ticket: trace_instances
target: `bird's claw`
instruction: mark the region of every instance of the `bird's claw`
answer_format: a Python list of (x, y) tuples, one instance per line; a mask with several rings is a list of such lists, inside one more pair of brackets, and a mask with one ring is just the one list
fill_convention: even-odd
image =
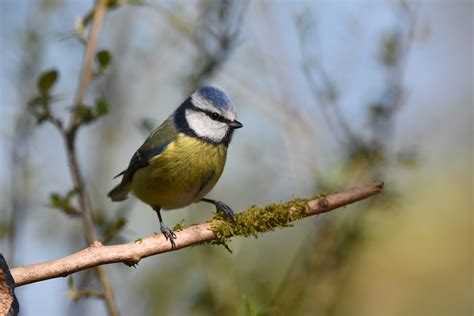
[(227, 216), (231, 221), (235, 223), (236, 222), (236, 218), (235, 214), (231, 208), (226, 204), (220, 201), (215, 201), (215, 205), (218, 212), (221, 212)]
[(169, 239), (171, 243), (172, 249), (174, 249), (176, 248), (175, 239), (177, 239), (176, 235), (169, 227), (162, 225), (160, 228), (161, 232), (165, 237), (167, 241)]

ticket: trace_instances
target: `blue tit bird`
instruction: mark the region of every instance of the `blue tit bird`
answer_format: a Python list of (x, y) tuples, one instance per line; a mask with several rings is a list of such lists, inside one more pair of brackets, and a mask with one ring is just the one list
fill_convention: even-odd
[(119, 173), (116, 177), (122, 176), (122, 181), (107, 194), (114, 201), (124, 201), (131, 192), (139, 199), (152, 207), (158, 216), (161, 231), (175, 249), (176, 236), (171, 229), (164, 225), (160, 211), (182, 208), (193, 203), (201, 201), (214, 204), (218, 210), (235, 222), (235, 216), (231, 208), (223, 202), (205, 198), (218, 181), (222, 173), (226, 162), (227, 150), (232, 138), (234, 130), (243, 126), (236, 118), (236, 113), (233, 104), (223, 91), (214, 87), (202, 87), (197, 90), (178, 107), (161, 125), (154, 129), (142, 145), (132, 157), (127, 169)]

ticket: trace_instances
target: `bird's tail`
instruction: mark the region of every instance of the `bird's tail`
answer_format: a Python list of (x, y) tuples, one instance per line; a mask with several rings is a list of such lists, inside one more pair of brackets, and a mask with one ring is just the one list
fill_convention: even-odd
[(118, 201), (122, 201), (128, 198), (128, 194), (130, 193), (130, 184), (128, 183), (124, 183), (124, 181), (121, 182), (121, 183), (116, 186), (109, 192), (107, 196), (113, 201), (118, 202)]

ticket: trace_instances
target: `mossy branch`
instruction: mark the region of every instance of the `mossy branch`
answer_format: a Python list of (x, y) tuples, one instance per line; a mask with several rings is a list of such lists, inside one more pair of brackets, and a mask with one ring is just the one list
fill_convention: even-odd
[(231, 223), (223, 220), (217, 215), (211, 222), (192, 226), (176, 232), (176, 249), (172, 249), (170, 242), (166, 240), (162, 234), (156, 234), (131, 243), (106, 246), (96, 241), (86, 248), (74, 254), (43, 263), (30, 265), (11, 269), (11, 273), (15, 281), (16, 287), (53, 278), (64, 277), (76, 272), (106, 264), (122, 262), (128, 265), (135, 265), (143, 258), (162, 253), (176, 250), (190, 246), (207, 242), (216, 243), (225, 243), (233, 236), (252, 236), (279, 228), (288, 226), (295, 221), (310, 216), (327, 212), (372, 196), (381, 192), (383, 188), (383, 183), (379, 182), (354, 188), (344, 191), (330, 194), (310, 199), (297, 199), (281, 204), (274, 203), (263, 207), (252, 206), (247, 210), (238, 214), (236, 223)]

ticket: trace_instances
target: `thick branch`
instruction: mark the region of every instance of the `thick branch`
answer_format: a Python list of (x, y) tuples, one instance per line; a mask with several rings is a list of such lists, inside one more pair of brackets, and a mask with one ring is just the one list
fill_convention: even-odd
[[(155, 234), (139, 241), (125, 244), (106, 246), (96, 241), (85, 249), (71, 255), (43, 263), (30, 265), (17, 268), (11, 270), (16, 286), (23, 285), (53, 278), (64, 277), (75, 272), (105, 264), (121, 262), (131, 265), (136, 264), (143, 258), (173, 250), (170, 243), (160, 234)], [(327, 212), (372, 196), (380, 193), (383, 188), (383, 183), (374, 183), (327, 195), (323, 197), (310, 200), (305, 203), (304, 213), (297, 218), (310, 216)], [(221, 224), (221, 220), (214, 220), (210, 222), (189, 227), (176, 233), (177, 237), (175, 250), (218, 239), (217, 235), (212, 229)], [(286, 210), (289, 215), (295, 212), (295, 207), (290, 207)], [(243, 225), (238, 219), (237, 226)], [(267, 207), (261, 209), (266, 213)], [(272, 208), (280, 206), (273, 204)], [(281, 205), (289, 205), (286, 203)]]
[(0, 256), (0, 315), (18, 315), (19, 311), (19, 305), (16, 297), (14, 291), (15, 284), (5, 259), (1, 253)]

